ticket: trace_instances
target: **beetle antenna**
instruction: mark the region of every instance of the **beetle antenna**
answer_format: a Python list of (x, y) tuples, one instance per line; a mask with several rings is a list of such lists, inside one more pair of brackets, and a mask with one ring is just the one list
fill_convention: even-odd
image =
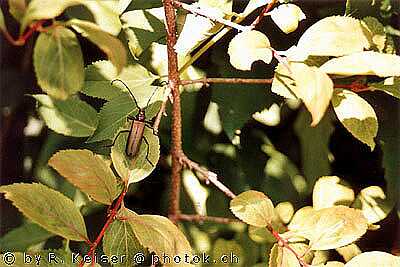
[(154, 95), (159, 87), (160, 86), (156, 86), (156, 87), (150, 97), (146, 105), (146, 108), (149, 104), (151, 99)]
[(123, 84), (128, 91), (132, 97), (137, 107), (140, 109), (140, 108), (133, 93), (129, 88), (122, 80), (118, 79), (115, 79), (111, 81), (111, 84), (112, 86), (114, 82), (118, 81)]

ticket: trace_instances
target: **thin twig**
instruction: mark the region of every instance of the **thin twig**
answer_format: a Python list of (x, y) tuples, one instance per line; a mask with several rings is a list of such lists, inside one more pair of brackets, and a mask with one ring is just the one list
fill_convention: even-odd
[(172, 164), (171, 183), (169, 217), (173, 219), (180, 212), (179, 204), (180, 196), (181, 174), (182, 166), (179, 158), (183, 155), (182, 146), (182, 136), (181, 113), (180, 93), (179, 88), (180, 80), (178, 68), (178, 61), (177, 54), (174, 49), (177, 39), (176, 18), (175, 9), (173, 4), (173, 0), (163, 0), (163, 4), (165, 12), (166, 21), (168, 65), (168, 86), (171, 91), (173, 100), (172, 107), (172, 121), (171, 134), (172, 142), (171, 146)]
[(154, 132), (154, 134), (158, 135), (159, 126), (161, 121), (162, 116), (165, 115), (166, 106), (168, 101), (168, 97), (167, 99), (163, 101), (159, 111), (156, 116), (153, 126)]
[(264, 7), (264, 8), (260, 13), (258, 17), (253, 21), (251, 25), (253, 28), (257, 26), (261, 21), (265, 14), (269, 12), (272, 8), (278, 1), (279, 0), (272, 0), (269, 4)]
[(180, 159), (181, 164), (185, 165), (185, 166), (191, 170), (195, 170), (196, 171), (200, 174), (202, 179), (207, 183), (205, 184), (211, 183), (215, 186), (227, 196), (232, 199), (236, 197), (236, 195), (227, 187), (221, 182), (218, 179), (218, 175), (202, 167), (197, 163), (193, 161), (188, 158), (183, 154)]
[(177, 219), (179, 220), (193, 222), (197, 222), (201, 223), (205, 221), (213, 222), (223, 224), (238, 223), (242, 223), (240, 220), (229, 218), (222, 217), (206, 216), (194, 214), (179, 214)]
[(278, 232), (273, 229), (272, 225), (267, 225), (267, 230), (271, 232), (271, 233), (275, 238), (278, 242), (278, 245), (284, 247), (294, 254), (294, 255), (297, 259), (299, 263), (302, 267), (309, 267), (309, 266), (304, 260), (289, 244), (285, 239), (280, 236)]
[(204, 77), (204, 78), (193, 80), (181, 80), (181, 85), (186, 85), (190, 84), (201, 83), (206, 85), (212, 83), (234, 84), (271, 84), (273, 80), (272, 78), (270, 79), (256, 79), (236, 78), (208, 78)]
[(253, 27), (249, 26), (243, 26), (239, 24), (223, 18), (215, 16), (211, 14), (202, 8), (191, 5), (186, 4), (178, 1), (174, 1), (174, 4), (177, 8), (181, 8), (193, 14), (201, 16), (209, 19), (212, 21), (217, 22), (231, 28), (233, 28), (241, 32), (246, 31), (253, 29)]

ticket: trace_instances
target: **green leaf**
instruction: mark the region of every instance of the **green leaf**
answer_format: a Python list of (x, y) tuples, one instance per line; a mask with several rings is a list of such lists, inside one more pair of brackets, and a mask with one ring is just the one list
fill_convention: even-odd
[[(21, 25), (20, 32), (23, 33), (28, 25), (35, 20), (48, 19), (54, 18), (60, 15), (67, 8), (72, 6), (81, 4), (86, 1), (80, 0), (34, 0), (30, 1), (24, 16), (22, 19)], [(50, 61), (45, 61), (48, 62)]]
[(29, 222), (11, 230), (4, 235), (0, 239), (0, 247), (2, 251), (19, 251), (24, 252), (30, 247), (44, 241), (53, 236), (53, 234), (47, 231), (38, 225), (34, 223)]
[(55, 169), (61, 175), (81, 190), (89, 195), (90, 197), (99, 202), (107, 205), (111, 205), (121, 192), (121, 190), (118, 186), (117, 180), (110, 167), (110, 163), (105, 160), (99, 155), (94, 154), (88, 150), (62, 150), (52, 156), (49, 161), (49, 165)]
[(8, 0), (9, 10), (10, 14), (18, 21), (21, 21), (26, 11), (27, 6), (26, 1), (27, 0)]
[(301, 8), (296, 5), (292, 4), (283, 4), (275, 8), (270, 12), (271, 18), (274, 22), (283, 32), (287, 34), (297, 30), (299, 21), (306, 19), (306, 17)]
[(390, 54), (386, 54), (370, 51), (364, 51), (337, 58), (332, 59), (327, 62), (321, 66), (321, 70), (329, 74), (342, 75), (346, 76), (361, 75), (375, 75), (381, 77), (396, 76), (400, 76), (400, 56)]
[[(198, 47), (211, 36), (215, 34), (219, 31), (224, 27), (221, 23), (216, 22), (208, 18), (194, 14), (190, 13), (186, 15), (185, 23), (174, 48), (176, 52), (180, 55), (187, 55), (189, 54)], [(229, 19), (232, 8), (232, 1), (219, 1), (219, 5), (226, 6), (221, 8), (216, 1), (208, 1), (202, 1), (188, 5), (188, 8), (198, 9), (207, 14), (211, 17), (216, 18), (225, 19)]]
[(142, 53), (145, 50), (150, 46), (152, 42), (158, 41), (165, 36), (165, 32), (164, 19), (165, 21), (164, 9), (162, 6), (161, 8), (157, 8), (141, 10), (134, 10), (123, 13), (121, 17), (121, 21), (123, 22), (123, 30), (128, 40), (128, 43), (131, 54), (137, 59)]
[(294, 208), (292, 203), (288, 202), (280, 202), (275, 208), (277, 214), (282, 222), (286, 224), (291, 220), (294, 214)]
[(258, 60), (261, 60), (268, 64), (271, 62), (273, 56), (269, 40), (266, 35), (258, 31), (253, 30), (251, 31), (241, 32), (234, 37), (229, 44), (228, 53), (230, 57), (230, 63), (236, 68), (240, 70), (251, 70), (252, 63)]
[(248, 224), (259, 227), (264, 227), (270, 224), (275, 213), (273, 205), (271, 201), (266, 195), (261, 192), (251, 190), (244, 192), (232, 199), (230, 203), (230, 208), (233, 214), (241, 220)]
[(41, 184), (33, 184), (17, 183), (15, 184), (0, 187), (0, 192), (5, 194), (5, 198), (11, 200), (16, 207), (27, 217), (34, 222), (38, 224), (50, 232), (61, 236), (69, 240), (84, 241), (88, 239), (86, 231), (86, 227), (83, 218), (81, 214), (75, 206), (72, 200), (66, 197), (61, 193)]
[(343, 206), (333, 206), (335, 207), (326, 208), (319, 210), (308, 211), (307, 217), (302, 218), (302, 220), (298, 220), (296, 224), (294, 225), (296, 230), (293, 231), (293, 226), (289, 225), (289, 229), (292, 231), (291, 235), (303, 237), (309, 240), (310, 249), (315, 250), (326, 250), (341, 247), (349, 244), (355, 241), (363, 235), (364, 235), (368, 227), (368, 223), (366, 219), (359, 210)]
[(385, 29), (382, 23), (378, 22), (380, 21), (374, 17), (365, 17), (364, 19), (363, 17), (363, 21), (366, 25), (368, 29), (371, 33), (371, 38), (370, 42), (372, 43), (378, 48), (379, 52), (383, 52), (386, 42), (386, 36)]
[(400, 266), (400, 257), (384, 252), (378, 251), (371, 251), (369, 252), (365, 252), (353, 258), (347, 263), (346, 262), (345, 267), (373, 267), (378, 266), (393, 267)]
[(362, 51), (370, 47), (368, 36), (368, 32), (359, 20), (350, 17), (340, 16), (333, 16), (331, 17), (327, 17), (319, 21), (306, 30), (306, 31), (301, 37), (298, 43), (297, 47), (303, 50), (307, 55), (324, 56), (340, 56)]
[(330, 139), (334, 129), (332, 122), (329, 116), (325, 116), (319, 124), (315, 127), (310, 127), (309, 124), (311, 118), (304, 108), (297, 118), (294, 126), (296, 134), (299, 138), (301, 147), (302, 169), (305, 177), (306, 177), (310, 194), (316, 180), (320, 177), (330, 174), (331, 170), (329, 156), (330, 152), (329, 147)]
[(7, 31), (4, 19), (4, 16), (2, 11), (0, 8), (0, 30), (5, 32)]
[(371, 186), (361, 190), (357, 196), (353, 205), (353, 207), (357, 208), (361, 210), (364, 216), (368, 221), (368, 223), (373, 224), (385, 219), (393, 207), (393, 205), (388, 199), (381, 187), (375, 186)]
[(370, 83), (367, 85), (371, 86), (368, 88), (372, 90), (377, 90), (382, 91), (399, 99), (400, 99), (400, 77), (390, 77), (381, 82)]
[(46, 93), (55, 98), (64, 100), (81, 89), (84, 79), (84, 73), (83, 56), (76, 35), (71, 31), (61, 26), (52, 29), (44, 33), (40, 33), (35, 45), (33, 58), (36, 77), (40, 86)]
[(119, 17), (119, 12), (112, 9), (109, 5), (112, 3), (106, 3), (110, 1), (96, 0), (81, 0), (83, 5), (84, 5), (90, 10), (93, 15), (94, 19), (101, 29), (115, 36), (117, 36), (121, 30), (122, 26)]
[(345, 128), (356, 138), (370, 147), (371, 151), (374, 149), (375, 145), (374, 138), (376, 137), (378, 130), (378, 123), (376, 115), (374, 109), (364, 99), (360, 97), (355, 93), (351, 91), (342, 89), (344, 90), (336, 90), (333, 98), (332, 99), (332, 104), (334, 108), (336, 114), (338, 118)]
[(39, 103), (38, 112), (45, 122), (48, 127), (57, 133), (69, 136), (80, 137), (90, 136), (95, 131), (98, 121), (96, 110), (86, 103), (77, 98), (70, 98), (64, 101), (53, 99), (48, 96), (43, 94), (33, 95), (33, 96)]
[(336, 176), (325, 176), (320, 178), (319, 178), (314, 187), (312, 196), (313, 200), (313, 207), (317, 210), (325, 208), (332, 207), (336, 205), (345, 205), (349, 206), (353, 202), (355, 198), (354, 192), (350, 187), (345, 186), (338, 183), (342, 180)]
[[(163, 255), (180, 256), (183, 261), (184, 257), (182, 255), (186, 254), (190, 256), (192, 252), (190, 245), (183, 233), (166, 217), (155, 215), (139, 215), (129, 210), (129, 215), (126, 216), (126, 220), (132, 228), (136, 237), (143, 246), (160, 257), (161, 261)], [(165, 263), (165, 266), (190, 266), (190, 264), (180, 263), (182, 264), (174, 264), (172, 260), (170, 264)]]
[(312, 116), (312, 121), (311, 126), (316, 126), (320, 121), (324, 115), (326, 110), (327, 109), (331, 99), (333, 91), (333, 83), (329, 76), (323, 72), (317, 67), (310, 67), (303, 63), (291, 62), (286, 66), (282, 66), (277, 68), (278, 74), (274, 77), (279, 80), (272, 86), (274, 92), (286, 97), (293, 98), (293, 95), (301, 99)]
[[(117, 138), (114, 145), (111, 150), (111, 156), (114, 166), (118, 173), (124, 180), (128, 181), (128, 184), (137, 182), (142, 180), (148, 176), (155, 168), (159, 159), (160, 155), (160, 147), (159, 140), (158, 136), (154, 135), (153, 131), (146, 126), (144, 130), (144, 135), (141, 144), (140, 149), (136, 157), (132, 158), (126, 155), (126, 145), (128, 141), (128, 133), (121, 133)], [(143, 140), (145, 137), (146, 141)]]
[[(104, 235), (103, 244), (103, 249), (105, 254), (110, 257), (114, 255), (125, 256), (124, 261), (113, 265), (118, 267), (123, 266), (127, 267), (132, 266), (132, 259), (134, 259), (135, 254), (144, 251), (144, 248), (142, 247), (137, 239), (131, 226), (127, 220), (117, 220), (110, 224), (110, 226)], [(119, 216), (128, 216), (129, 214), (126, 210), (122, 210), (119, 214)]]
[[(220, 238), (215, 241), (215, 242), (213, 246), (212, 253), (212, 259), (216, 259), (216, 260), (213, 264), (213, 266), (219, 267), (223, 266), (227, 267), (228, 266), (238, 266), (236, 267), (242, 266), (246, 259), (244, 257), (244, 252), (240, 244), (234, 240), (227, 240)], [(235, 262), (235, 258), (231, 258), (232, 262), (224, 262), (220, 259), (229, 259), (225, 257), (229, 254), (231, 253), (236, 256), (239, 262), (237, 263)]]
[[(97, 61), (87, 67), (85, 71), (85, 83), (83, 87), (82, 92), (87, 95), (104, 99), (109, 100), (121, 95), (121, 92), (128, 92), (122, 83), (117, 81), (111, 85), (111, 82), (116, 79), (120, 79), (128, 86), (135, 96), (139, 104), (143, 107), (146, 105), (149, 96), (148, 92), (154, 92), (154, 87), (151, 85), (158, 77), (139, 64), (130, 64), (124, 67), (119, 75), (117, 69), (110, 61)], [(152, 100), (157, 99), (155, 95)]]
[(85, 21), (76, 19), (72, 19), (67, 23), (70, 25), (78, 32), (95, 44), (108, 56), (109, 60), (113, 63), (116, 68), (118, 73), (120, 73), (122, 69), (126, 64), (126, 53), (125, 48), (120, 40), (116, 38), (110, 34), (104, 31), (97, 25), (88, 21)]

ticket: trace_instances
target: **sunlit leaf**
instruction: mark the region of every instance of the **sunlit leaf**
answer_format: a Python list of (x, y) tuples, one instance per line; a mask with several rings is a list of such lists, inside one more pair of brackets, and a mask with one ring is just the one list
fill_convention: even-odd
[[(292, 251), (291, 251), (285, 247), (278, 246), (276, 243), (271, 250), (269, 260), (269, 267), (299, 267), (301, 266), (298, 260)], [(290, 246), (298, 255), (302, 255), (306, 252), (308, 247), (306, 244), (300, 243), (291, 243)]]
[(291, 231), (297, 231), (301, 230), (302, 225), (304, 225), (306, 220), (313, 214), (314, 214), (314, 210), (313, 207), (309, 206), (306, 206), (296, 211), (289, 225), (288, 224), (288, 229)]
[(294, 208), (291, 202), (280, 202), (275, 208), (277, 214), (282, 221), (283, 223), (287, 224), (292, 218), (294, 214)]
[(301, 8), (296, 5), (292, 4), (282, 4), (277, 7), (270, 12), (271, 18), (275, 23), (283, 32), (287, 34), (297, 30), (299, 21), (306, 19), (306, 15), (302, 12)]
[(41, 184), (35, 184), (17, 183), (0, 187), (0, 192), (5, 194), (5, 198), (12, 201), (12, 202), (24, 215), (50, 232), (61, 236), (67, 239), (79, 241), (83, 241), (88, 239), (86, 231), (86, 227), (82, 216), (79, 211), (75, 206), (72, 200), (66, 197), (61, 193)]
[(244, 192), (239, 195), (230, 201), (230, 208), (234, 215), (246, 223), (255, 226), (260, 227), (264, 227), (271, 223), (273, 217), (275, 212), (273, 205), (271, 201), (266, 195), (261, 192), (251, 190)]
[(340, 121), (349, 132), (356, 138), (362, 142), (366, 144), (373, 150), (375, 146), (374, 138), (376, 137), (378, 130), (378, 124), (377, 117), (373, 108), (362, 98), (355, 93), (351, 91), (342, 89), (344, 90), (336, 90), (332, 99), (332, 104), (334, 109), (337, 116)]
[(64, 101), (53, 99), (48, 96), (43, 94), (33, 95), (33, 96), (38, 102), (38, 112), (49, 128), (58, 133), (68, 136), (83, 137), (89, 136), (95, 132), (98, 121), (96, 110), (91, 106), (85, 102), (77, 98), (70, 98)]
[[(186, 55), (190, 53), (211, 36), (216, 33), (223, 28), (223, 25), (215, 22), (205, 17), (190, 13), (186, 15), (185, 23), (174, 48), (177, 53), (181, 55)], [(204, 4), (205, 0), (201, 2), (192, 4), (191, 6), (196, 9), (198, 8), (204, 10), (202, 11), (206, 13), (213, 17), (220, 18), (224, 18), (225, 16), (224, 12), (221, 9)]]
[(121, 41), (107, 32), (103, 31), (100, 27), (93, 23), (86, 21), (76, 19), (72, 19), (67, 23), (70, 25), (78, 32), (95, 44), (107, 55), (109, 59), (114, 65), (119, 74), (126, 63), (126, 52), (124, 47)]
[(369, 224), (373, 224), (385, 219), (393, 207), (392, 203), (391, 203), (380, 186), (371, 186), (361, 190), (357, 196), (355, 201), (353, 207), (361, 209), (363, 214), (367, 219)]
[(126, 153), (126, 147), (128, 140), (128, 133), (121, 133), (117, 138), (114, 145), (111, 150), (111, 156), (114, 166), (118, 173), (123, 179), (128, 181), (129, 184), (140, 181), (147, 177), (155, 168), (158, 162), (160, 155), (160, 149), (159, 138), (154, 134), (152, 129), (145, 127), (139, 152), (135, 157), (129, 157)]
[(217, 135), (221, 133), (223, 129), (222, 130), (221, 120), (218, 111), (218, 106), (215, 102), (210, 102), (206, 114), (204, 118), (203, 124), (205, 129), (214, 134)]
[(230, 63), (236, 68), (240, 70), (251, 70), (252, 63), (258, 60), (261, 60), (268, 64), (272, 61), (272, 51), (270, 45), (269, 39), (262, 33), (258, 31), (252, 30), (253, 31), (248, 31), (237, 34), (231, 41), (229, 45), (228, 52), (230, 59)]
[(271, 88), (271, 91), (285, 98), (290, 99), (297, 99), (295, 94), (294, 92), (296, 89), (296, 85), (295, 81), (291, 76), (291, 74), (286, 66), (281, 63), (279, 63), (275, 70), (275, 72)]
[(109, 1), (97, 0), (81, 0), (83, 5), (85, 5), (91, 12), (96, 22), (101, 29), (115, 36), (117, 36), (121, 30), (122, 25), (119, 17), (119, 12), (111, 8), (107, 3)]
[[(127, 220), (120, 220), (116, 219), (111, 223), (104, 236), (103, 241), (103, 246), (104, 252), (107, 256), (111, 257), (114, 255), (122, 256), (123, 254), (125, 257), (123, 261), (118, 261), (118, 263), (113, 265), (114, 266), (122, 267), (123, 266), (127, 267), (132, 266), (132, 261), (136, 253), (144, 253), (144, 248), (142, 247), (137, 239), (131, 226)], [(126, 210), (122, 210), (117, 216), (128, 216), (129, 214)]]
[(0, 30), (3, 31), (7, 31), (4, 19), (4, 16), (2, 11), (0, 8)]
[(320, 178), (316, 183), (313, 190), (313, 207), (317, 210), (325, 208), (332, 207), (335, 205), (349, 205), (353, 202), (355, 198), (354, 191), (350, 188), (346, 186), (339, 184), (340, 178), (336, 176), (326, 176)]
[[(295, 228), (297, 228), (292, 234), (300, 236), (310, 240), (310, 248), (313, 250), (326, 250), (344, 246), (353, 242), (365, 234), (368, 226), (368, 222), (359, 210), (342, 206), (333, 206), (335, 207), (325, 208), (317, 211), (309, 212), (307, 218), (303, 219), (296, 224)], [(293, 229), (293, 226), (289, 225), (289, 229)]]
[(400, 257), (384, 252), (378, 251), (372, 251), (368, 252), (365, 252), (353, 258), (349, 262), (345, 264), (345, 267), (374, 267), (379, 266), (392, 267), (396, 267), (400, 266)]
[(400, 76), (400, 56), (390, 54), (386, 54), (370, 51), (364, 51), (337, 58), (332, 59), (327, 62), (321, 66), (321, 70), (329, 74), (343, 75), (347, 76), (360, 75), (375, 75), (381, 77), (396, 76)]
[(366, 29), (364, 27), (360, 21), (354, 18), (342, 16), (333, 16), (331, 17), (327, 17), (317, 22), (309, 28), (307, 30), (301, 37), (298, 43), (297, 47), (303, 50), (309, 55), (324, 56), (340, 56), (362, 51), (370, 46)]
[(75, 34), (70, 30), (60, 26), (61, 27), (56, 27), (46, 32), (40, 33), (35, 45), (33, 57), (33, 62), (37, 80), (40, 86), (46, 93), (55, 98), (64, 100), (81, 89), (84, 79), (84, 74), (83, 57), (78, 40)]
[(49, 161), (49, 165), (55, 169), (61, 175), (81, 190), (86, 193), (92, 198), (97, 201), (104, 204), (111, 205), (114, 200), (119, 194), (121, 190), (118, 186), (117, 180), (110, 167), (110, 163), (103, 159), (100, 155), (96, 155), (92, 152), (88, 150), (62, 150), (52, 156)]
[(204, 186), (200, 184), (199, 180), (192, 171), (186, 170), (184, 170), (182, 175), (183, 185), (184, 188), (193, 204), (193, 206), (197, 214), (203, 215), (207, 215), (207, 211), (206, 204), (209, 194), (208, 190)]
[(191, 255), (192, 251), (189, 243), (183, 233), (166, 217), (155, 215), (138, 215), (130, 210), (128, 217), (127, 215), (125, 219), (131, 226), (136, 237), (140, 243), (151, 252), (153, 252), (162, 259), (163, 255), (169, 255), (180, 256), (182, 260), (181, 264), (173, 264), (172, 260), (170, 264), (165, 263), (165, 266), (190, 266), (190, 264), (182, 262), (184, 258), (183, 255)]
[(136, 58), (140, 56), (142, 52), (150, 46), (152, 42), (159, 41), (165, 35), (165, 31), (164, 20), (165, 20), (164, 9), (162, 6), (161, 8), (157, 8), (140, 10), (133, 10), (123, 13), (121, 17), (121, 21), (123, 22), (123, 30), (128, 39), (128, 43), (131, 54)]

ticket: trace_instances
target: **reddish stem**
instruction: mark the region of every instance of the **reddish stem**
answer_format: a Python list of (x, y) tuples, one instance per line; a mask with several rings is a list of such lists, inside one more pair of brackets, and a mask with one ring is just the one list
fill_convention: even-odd
[(272, 0), (268, 5), (264, 7), (264, 8), (257, 18), (253, 21), (251, 25), (252, 27), (256, 27), (260, 22), (264, 16), (266, 14), (267, 14), (278, 1), (279, 0)]
[(337, 88), (348, 89), (354, 92), (359, 92), (370, 91), (369, 86), (367, 84), (361, 83), (357, 81), (350, 84), (335, 84), (334, 87)]
[[(90, 244), (90, 249), (87, 255), (91, 256), (92, 261), (91, 262), (93, 267), (95, 264), (95, 250), (102, 239), (106, 232), (106, 231), (114, 220), (126, 194), (127, 190), (127, 184), (125, 187), (114, 206), (111, 210), (108, 215), (108, 218), (102, 229), (93, 243), (88, 240), (86, 242)], [(79, 267), (81, 267), (84, 265), (84, 261), (80, 261)]]

